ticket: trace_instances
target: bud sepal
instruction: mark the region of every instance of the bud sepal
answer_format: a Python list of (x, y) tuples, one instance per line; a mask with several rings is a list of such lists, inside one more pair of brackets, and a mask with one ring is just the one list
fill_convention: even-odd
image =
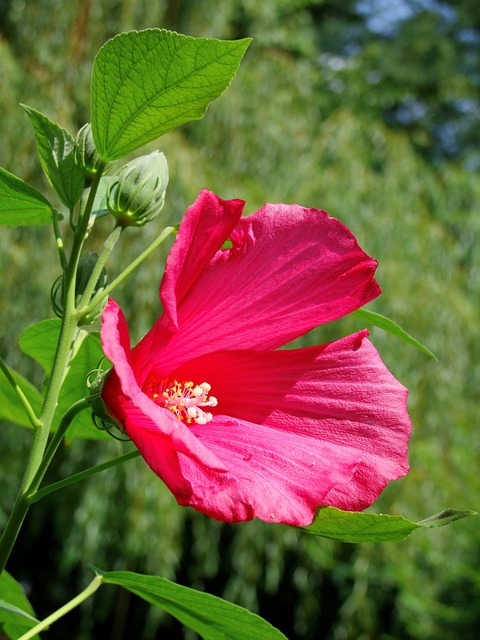
[(160, 212), (163, 207), (165, 199), (165, 194), (169, 179), (167, 162), (164, 153), (155, 151), (147, 155), (135, 159), (122, 167), (109, 186), (107, 193), (107, 208), (115, 217), (119, 225), (123, 227), (132, 226), (142, 226), (155, 218)]

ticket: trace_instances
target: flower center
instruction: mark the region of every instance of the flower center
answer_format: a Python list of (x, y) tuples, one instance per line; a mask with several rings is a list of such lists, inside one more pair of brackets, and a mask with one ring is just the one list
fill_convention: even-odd
[(205, 382), (197, 385), (190, 381), (184, 382), (178, 382), (177, 380), (163, 379), (161, 380), (147, 380), (143, 390), (156, 404), (171, 411), (178, 419), (187, 424), (195, 423), (202, 425), (211, 421), (213, 417), (212, 413), (206, 411), (202, 408), (217, 406), (218, 402), (214, 396), (209, 396), (211, 385)]

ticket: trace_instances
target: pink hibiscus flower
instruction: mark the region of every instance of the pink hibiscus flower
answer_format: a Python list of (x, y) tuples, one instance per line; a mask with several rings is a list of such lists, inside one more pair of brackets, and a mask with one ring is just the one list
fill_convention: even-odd
[[(407, 391), (388, 371), (363, 331), (326, 345), (292, 350), (276, 350), (319, 324), (335, 320), (375, 298), (381, 292), (373, 276), (377, 263), (363, 252), (348, 229), (323, 211), (292, 205), (266, 205), (255, 214), (242, 218), (243, 201), (225, 201), (205, 189), (186, 213), (167, 261), (160, 292), (164, 312), (146, 336), (131, 350), (127, 323), (118, 305), (111, 299), (103, 313), (102, 338), (104, 351), (113, 364), (101, 394), (111, 414), (119, 422), (154, 472), (161, 477), (181, 505), (192, 507), (219, 520), (233, 522), (255, 518), (301, 526), (310, 524), (319, 505), (329, 505), (348, 510), (362, 510), (374, 501), (388, 482), (408, 472), (407, 447), (411, 426), (406, 407)], [(229, 237), (233, 247), (221, 249)]]

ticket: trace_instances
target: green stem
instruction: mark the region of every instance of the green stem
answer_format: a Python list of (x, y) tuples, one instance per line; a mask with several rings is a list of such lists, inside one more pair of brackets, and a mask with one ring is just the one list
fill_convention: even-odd
[(102, 250), (99, 255), (97, 261), (86, 286), (79, 305), (80, 309), (84, 305), (89, 303), (101, 274), (109, 256), (120, 236), (123, 230), (123, 228), (119, 226), (115, 226), (115, 227), (104, 243)]
[(33, 441), (15, 504), (0, 540), (0, 574), (4, 569), (30, 504), (28, 497), (38, 487), (40, 467), (45, 472), (47, 466), (41, 467), (48, 441), (49, 435), (59, 396), (69, 364), (72, 345), (78, 332), (78, 321), (75, 314), (75, 295), (76, 277), (79, 259), (88, 229), (89, 220), (97, 188), (100, 181), (102, 171), (100, 170), (93, 181), (84, 211), (74, 238), (69, 262), (65, 274), (64, 288), (65, 292), (64, 310), (59, 338), (51, 372), (43, 403), (42, 409), (38, 418), (38, 425), (34, 432)]
[(39, 421), (30, 403), (22, 390), (15, 380), (10, 371), (8, 367), (2, 357), (0, 355), (0, 368), (3, 372), (7, 380), (14, 390), (22, 403), (24, 407), (31, 424), (35, 428), (39, 427)]
[(58, 211), (54, 210), (52, 218), (53, 222), (53, 226), (57, 249), (59, 254), (60, 261), (62, 269), (65, 271), (67, 267), (67, 261), (65, 253), (64, 245), (60, 230), (59, 223), (59, 216)]
[(38, 491), (29, 498), (31, 504), (42, 499), (48, 495), (59, 490), (83, 480), (91, 476), (140, 456), (140, 452), (136, 449), (125, 454), (101, 464), (89, 468), (83, 471), (64, 479), (46, 486)]
[(166, 238), (176, 231), (177, 227), (166, 227), (157, 239), (137, 257), (125, 270), (106, 287), (103, 291), (99, 292), (87, 306), (79, 310), (82, 316), (89, 313), (106, 298), (113, 289), (121, 282), (135, 269), (156, 249), (164, 242)]
[(75, 233), (76, 227), (75, 221), (74, 218), (75, 212), (75, 208), (70, 208), (69, 213), (69, 225), (71, 230)]
[(96, 576), (88, 586), (78, 595), (62, 607), (46, 618), (26, 633), (17, 639), (20, 640), (30, 640), (36, 636), (40, 632), (45, 630), (52, 624), (78, 606), (96, 592), (103, 582), (102, 576)]
[(26, 497), (30, 504), (37, 500), (32, 499), (39, 486), (60, 444), (63, 439), (68, 428), (77, 414), (86, 408), (91, 406), (88, 398), (84, 398), (74, 403), (66, 412), (63, 416), (58, 427), (53, 436), (46, 450), (37, 472), (29, 487), (29, 491)]

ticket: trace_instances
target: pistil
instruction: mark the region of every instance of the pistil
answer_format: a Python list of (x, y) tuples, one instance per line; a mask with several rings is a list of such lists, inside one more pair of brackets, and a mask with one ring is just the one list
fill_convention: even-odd
[(206, 424), (213, 419), (212, 413), (203, 409), (207, 408), (212, 408), (218, 405), (218, 400), (213, 396), (209, 395), (212, 386), (206, 382), (196, 385), (191, 381), (181, 382), (169, 379), (155, 380), (148, 379), (143, 386), (143, 390), (156, 404), (169, 410), (180, 420), (188, 424), (196, 423), (201, 425)]

